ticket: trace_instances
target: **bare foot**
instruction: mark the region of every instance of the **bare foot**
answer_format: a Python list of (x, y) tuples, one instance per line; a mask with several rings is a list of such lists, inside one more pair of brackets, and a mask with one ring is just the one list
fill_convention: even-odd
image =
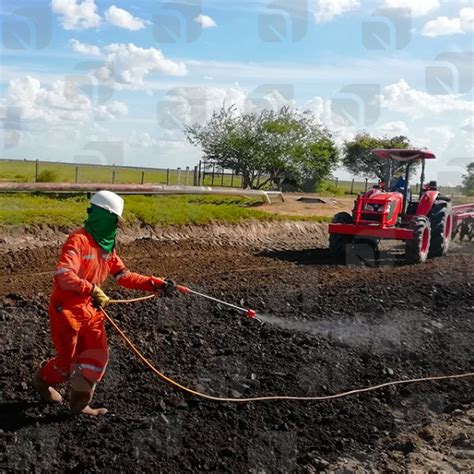
[(42, 380), (40, 376), (39, 370), (35, 375), (32, 380), (32, 384), (33, 388), (37, 391), (41, 398), (43, 402), (47, 403), (54, 404), (62, 403), (63, 399), (60, 393), (51, 386), (50, 386)]
[(101, 416), (105, 415), (108, 411), (106, 408), (98, 408), (96, 409), (92, 408), (88, 405), (79, 413), (84, 414), (92, 416)]

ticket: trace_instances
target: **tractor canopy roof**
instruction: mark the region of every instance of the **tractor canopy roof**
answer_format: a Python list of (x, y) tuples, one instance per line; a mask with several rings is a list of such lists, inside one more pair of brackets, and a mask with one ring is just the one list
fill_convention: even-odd
[(375, 149), (371, 151), (378, 157), (384, 159), (390, 158), (395, 160), (407, 162), (422, 159), (435, 159), (436, 157), (433, 153), (427, 150), (405, 149)]

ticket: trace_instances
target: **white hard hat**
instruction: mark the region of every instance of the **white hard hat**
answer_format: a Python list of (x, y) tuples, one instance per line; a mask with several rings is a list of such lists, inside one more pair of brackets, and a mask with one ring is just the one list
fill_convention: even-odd
[(107, 210), (112, 213), (120, 217), (122, 216), (124, 205), (124, 201), (121, 197), (114, 193), (106, 190), (102, 190), (94, 194), (90, 202), (92, 204)]

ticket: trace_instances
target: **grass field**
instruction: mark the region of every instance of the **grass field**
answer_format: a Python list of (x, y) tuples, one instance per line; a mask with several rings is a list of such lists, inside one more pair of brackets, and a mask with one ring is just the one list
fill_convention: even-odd
[[(193, 185), (193, 169), (182, 169), (179, 174), (176, 169), (162, 169), (103, 166), (94, 166), (90, 165), (47, 162), (40, 162), (36, 171), (36, 161), (28, 161), (0, 159), (0, 182), (35, 182), (37, 170), (40, 178), (45, 177), (44, 181), (90, 183), (140, 184), (142, 181), (147, 184)], [(347, 180), (328, 180), (320, 184), (319, 194), (329, 196), (343, 196), (347, 194), (358, 194), (373, 186), (374, 182), (356, 181), (352, 182)], [(209, 170), (201, 176), (201, 185), (208, 186), (241, 187), (241, 177), (227, 173), (222, 178), (222, 173), (216, 170), (214, 178)], [(451, 187), (443, 186), (439, 189), (445, 194), (451, 196), (462, 195), (460, 187)], [(416, 187), (412, 185), (412, 192), (416, 193)]]
[[(137, 222), (154, 225), (208, 224), (213, 222), (234, 223), (250, 220), (272, 221), (291, 220), (301, 220), (321, 222), (329, 221), (329, 217), (319, 216), (309, 216), (303, 217), (283, 216), (262, 211), (256, 208), (261, 204), (260, 200), (228, 196), (126, 196), (124, 218), (127, 223)], [(31, 194), (0, 194), (0, 224), (7, 225), (25, 225), (44, 224), (72, 226), (81, 224), (85, 218), (88, 202), (85, 196), (76, 196), (72, 197)]]
[[(167, 169), (135, 168), (130, 168), (107, 166), (97, 166), (78, 164), (39, 162), (38, 167), (38, 174), (40, 178), (53, 172), (53, 178), (46, 181), (90, 183), (98, 182), (103, 183), (132, 184), (140, 184), (143, 177), (143, 182), (148, 184), (193, 185), (193, 169), (189, 169), (188, 174), (184, 168), (178, 175), (177, 169), (170, 169), (168, 174)], [(0, 160), (0, 181), (9, 182), (35, 182), (36, 170), (36, 161)], [(227, 173), (222, 181), (222, 175), (216, 172), (214, 178), (214, 186), (228, 186), (241, 187), (241, 176), (232, 177)], [(212, 175), (207, 172), (201, 184), (208, 186), (212, 185)]]

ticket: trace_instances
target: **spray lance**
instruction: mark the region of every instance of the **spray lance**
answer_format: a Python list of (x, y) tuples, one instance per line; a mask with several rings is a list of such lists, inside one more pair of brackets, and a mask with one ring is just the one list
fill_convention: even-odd
[(201, 297), (221, 304), (234, 309), (238, 311), (246, 314), (249, 319), (255, 319), (262, 323), (262, 321), (258, 318), (255, 310), (242, 307), (221, 300), (202, 293), (196, 291), (184, 286), (180, 285), (176, 285), (176, 289), (183, 294), (193, 294)]

